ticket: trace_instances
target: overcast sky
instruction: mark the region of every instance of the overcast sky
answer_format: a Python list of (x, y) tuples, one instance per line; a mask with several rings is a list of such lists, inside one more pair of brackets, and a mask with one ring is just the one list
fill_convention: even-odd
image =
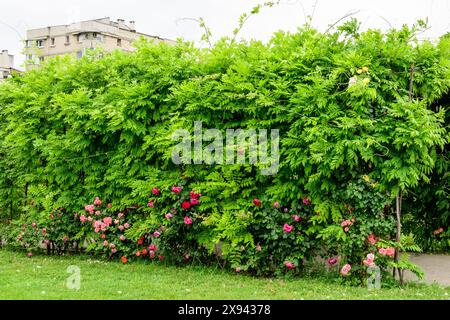
[[(25, 38), (26, 29), (62, 24), (108, 16), (113, 19), (122, 18), (127, 21), (135, 20), (138, 31), (167, 38), (182, 38), (198, 42), (203, 32), (195, 22), (183, 18), (196, 18), (203, 17), (211, 30), (215, 39), (231, 34), (241, 13), (249, 11), (253, 6), (268, 0), (62, 0), (0, 0), (0, 49), (7, 49), (16, 56), (16, 68), (24, 61), (20, 54), (22, 47), (20, 40)], [(241, 37), (267, 40), (273, 32), (278, 30), (295, 31), (297, 27), (305, 23), (306, 16), (313, 15), (313, 26), (324, 31), (328, 26), (350, 12), (360, 11), (354, 16), (361, 20), (363, 29), (372, 28), (387, 29), (390, 25), (397, 27), (405, 23), (412, 24), (418, 19), (428, 18), (430, 29), (420, 37), (435, 38), (450, 31), (450, 0), (308, 0), (282, 0), (277, 7), (263, 9), (261, 13), (248, 20), (240, 34)]]

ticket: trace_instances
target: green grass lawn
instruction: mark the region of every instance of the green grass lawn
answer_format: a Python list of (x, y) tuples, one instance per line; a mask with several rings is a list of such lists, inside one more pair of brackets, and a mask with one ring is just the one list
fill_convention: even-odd
[[(176, 267), (150, 263), (131, 263), (124, 265), (118, 262), (108, 262), (87, 256), (65, 256), (59, 257), (35, 256), (29, 259), (24, 253), (0, 249), (0, 299), (446, 299), (450, 299), (450, 288), (443, 288), (436, 285), (431, 286), (427, 285), (410, 284), (403, 289), (397, 288), (369, 291), (365, 288), (346, 287), (324, 279), (302, 278), (295, 278), (291, 280), (273, 279), (265, 279), (227, 272), (219, 269), (194, 266)], [(81, 273), (81, 286), (79, 290), (67, 289), (66, 282), (70, 274), (66, 271), (69, 265), (79, 266)]]

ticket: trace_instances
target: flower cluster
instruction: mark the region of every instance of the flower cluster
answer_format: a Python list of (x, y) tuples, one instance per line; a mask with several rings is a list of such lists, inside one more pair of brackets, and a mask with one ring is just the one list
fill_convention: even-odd
[(372, 233), (370, 234), (369, 234), (367, 238), (368, 242), (372, 245), (375, 245), (376, 243), (376, 238), (374, 234)]
[(375, 255), (371, 253), (369, 253), (366, 258), (363, 262), (364, 265), (367, 266), (373, 266), (375, 265), (374, 261), (375, 257)]
[(390, 247), (388, 248), (379, 248), (378, 250), (379, 254), (383, 255), (384, 256), (394, 257), (395, 253), (395, 249)]
[(351, 265), (350, 264), (346, 264), (342, 267), (341, 272), (341, 274), (345, 276), (347, 276), (351, 269)]
[(340, 227), (344, 227), (344, 232), (348, 232), (349, 231), (349, 227), (353, 225), (354, 219), (350, 220), (346, 219), (348, 220), (343, 221), (340, 225), (342, 226)]

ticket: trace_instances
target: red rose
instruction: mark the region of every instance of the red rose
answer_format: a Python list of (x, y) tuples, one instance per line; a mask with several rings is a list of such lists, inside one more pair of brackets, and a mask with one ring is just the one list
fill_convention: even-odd
[(127, 262), (127, 258), (124, 256), (123, 257), (122, 255), (121, 260), (125, 265)]
[(144, 255), (146, 255), (148, 253), (147, 249), (144, 249), (140, 252)]
[(181, 206), (183, 206), (181, 207), (185, 210), (189, 209), (191, 205), (189, 201), (184, 201)]
[(152, 194), (156, 196), (159, 195), (159, 189), (156, 187), (155, 186), (152, 190)]
[(190, 198), (193, 199), (197, 199), (202, 195), (200, 194), (199, 194), (194, 191), (190, 191)]
[(262, 206), (261, 205), (261, 200), (257, 199), (253, 199), (253, 204), (258, 207)]

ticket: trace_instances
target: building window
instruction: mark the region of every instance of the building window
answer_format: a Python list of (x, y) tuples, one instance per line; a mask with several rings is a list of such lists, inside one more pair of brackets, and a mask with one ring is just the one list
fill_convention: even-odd
[(29, 40), (25, 40), (25, 47), (28, 47), (26, 48), (30, 47), (30, 41)]
[(40, 58), (39, 56), (39, 61), (40, 63), (44, 62), (44, 58), (42, 55)]
[(97, 38), (97, 34), (95, 31), (93, 34), (93, 38), (96, 39)]
[(55, 38), (51, 38), (51, 46), (55, 46)]
[(28, 54), (27, 56), (27, 60), (33, 60), (33, 55), (32, 54)]
[(44, 40), (36, 40), (36, 46), (40, 48), (44, 46)]
[(83, 53), (80, 49), (78, 52), (77, 50), (77, 59), (79, 59), (83, 57)]
[(70, 44), (70, 36), (66, 36), (66, 40), (65, 44), (67, 45)]
[(117, 46), (119, 47), (123, 46), (122, 45), (121, 39), (117, 39)]

